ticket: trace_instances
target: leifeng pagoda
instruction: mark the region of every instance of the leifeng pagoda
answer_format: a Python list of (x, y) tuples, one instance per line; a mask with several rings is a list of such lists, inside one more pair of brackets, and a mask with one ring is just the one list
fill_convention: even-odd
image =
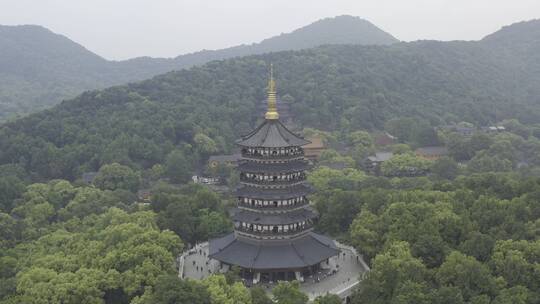
[(292, 133), (280, 122), (276, 104), (277, 100), (274, 77), (271, 69), (268, 90), (268, 108), (263, 121), (255, 130), (235, 141), (241, 148), (242, 156), (238, 166), (240, 173), (240, 185), (236, 192), (237, 204), (233, 214), (234, 232), (220, 238), (209, 241), (209, 257), (219, 261), (224, 265), (240, 267), (242, 276), (254, 284), (267, 281), (290, 280), (303, 281), (303, 277), (319, 270), (330, 258), (339, 254), (339, 250), (332, 239), (313, 232), (313, 225), (318, 215), (310, 206), (308, 196), (313, 190), (307, 183), (305, 171), (309, 168), (302, 148), (308, 141)]

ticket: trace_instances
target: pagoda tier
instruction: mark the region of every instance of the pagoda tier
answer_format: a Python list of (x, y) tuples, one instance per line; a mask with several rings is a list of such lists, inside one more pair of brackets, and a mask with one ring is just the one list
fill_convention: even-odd
[(273, 188), (267, 188), (255, 187), (247, 185), (241, 186), (236, 190), (235, 194), (240, 200), (247, 199), (243, 202), (250, 203), (252, 199), (253, 201), (264, 200), (284, 200), (304, 197), (312, 193), (313, 189), (305, 183), (287, 187)]
[(240, 176), (240, 185), (236, 192), (237, 198), (237, 206), (233, 212), (234, 232), (221, 238), (210, 241), (210, 257), (230, 265), (237, 265), (251, 271), (255, 269), (301, 273), (306, 271), (305, 267), (316, 267), (323, 261), (340, 253), (332, 240), (314, 233), (313, 228), (318, 214), (310, 207), (308, 196), (312, 191), (306, 180), (306, 172), (309, 168), (309, 163), (305, 160), (302, 146), (310, 143), (288, 130), (278, 119), (273, 79), (269, 83), (268, 111), (262, 124), (253, 131), (235, 142), (241, 147), (242, 157), (237, 168)]
[(256, 161), (244, 161), (246, 160), (240, 162), (237, 168), (240, 172), (247, 173), (266, 173), (270, 174), (277, 173), (291, 173), (302, 172), (306, 170), (310, 167), (307, 161), (303, 160), (288, 160), (268, 162)]
[(235, 228), (245, 233), (259, 236), (263, 234), (276, 236), (285, 235), (289, 235), (293, 233), (298, 233), (309, 230), (313, 225), (313, 220), (318, 216), (311, 208), (307, 207), (308, 208), (300, 208), (291, 211), (285, 210), (281, 212), (264, 213), (252, 210), (242, 209), (241, 208), (237, 209), (233, 218), (234, 222), (236, 223)]

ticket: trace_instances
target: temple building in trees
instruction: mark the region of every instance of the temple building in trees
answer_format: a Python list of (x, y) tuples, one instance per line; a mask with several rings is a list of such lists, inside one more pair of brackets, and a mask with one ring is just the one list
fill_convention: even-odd
[(280, 121), (276, 103), (275, 83), (271, 71), (268, 89), (268, 106), (263, 123), (250, 133), (242, 137), (236, 143), (241, 147), (241, 157), (238, 167), (240, 174), (240, 186), (236, 191), (237, 203), (233, 218), (235, 231), (221, 238), (209, 240), (209, 257), (219, 261), (224, 265), (240, 267), (242, 276), (255, 284), (260, 282), (284, 280), (296, 280), (303, 281), (304, 276), (311, 274), (328, 264), (329, 259), (340, 252), (333, 240), (313, 232), (313, 226), (318, 214), (310, 207), (308, 196), (313, 189), (306, 182), (306, 171), (309, 165), (304, 156), (303, 146), (310, 142), (290, 132)]

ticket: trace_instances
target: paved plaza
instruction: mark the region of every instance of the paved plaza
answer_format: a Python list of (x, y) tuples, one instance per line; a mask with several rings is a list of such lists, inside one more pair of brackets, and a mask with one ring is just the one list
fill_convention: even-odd
[[(340, 244), (336, 242), (337, 247), (341, 250), (341, 254), (330, 259), (328, 264), (324, 263), (322, 270), (317, 273), (305, 278), (301, 285), (301, 290), (308, 295), (311, 300), (318, 296), (328, 293), (337, 294), (343, 298), (349, 295), (352, 289), (358, 284), (360, 279), (369, 269), (361, 257), (356, 254), (355, 250), (351, 247)], [(227, 266), (220, 267), (220, 262), (212, 259), (208, 259), (208, 243), (203, 243), (184, 253), (179, 259), (179, 275), (181, 278), (202, 279), (214, 273), (223, 273), (228, 270)], [(259, 286), (263, 286), (269, 293), (273, 287), (277, 283), (263, 283)]]

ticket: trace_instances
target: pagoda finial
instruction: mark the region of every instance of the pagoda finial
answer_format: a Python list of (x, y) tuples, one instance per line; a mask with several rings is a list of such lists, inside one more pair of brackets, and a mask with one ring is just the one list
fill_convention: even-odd
[(268, 107), (267, 111), (265, 115), (265, 119), (270, 120), (275, 120), (279, 119), (279, 115), (277, 111), (277, 106), (276, 87), (275, 82), (273, 76), (273, 65), (271, 62), (270, 67), (270, 75), (267, 94), (268, 94)]

